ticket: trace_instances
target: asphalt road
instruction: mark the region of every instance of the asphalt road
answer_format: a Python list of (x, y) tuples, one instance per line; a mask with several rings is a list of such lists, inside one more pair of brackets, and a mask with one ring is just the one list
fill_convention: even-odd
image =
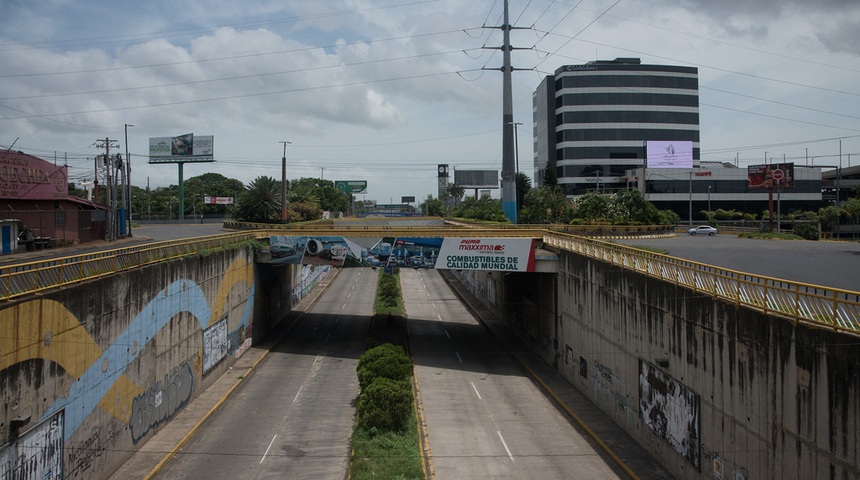
[(436, 271), (401, 269), (401, 279), (411, 348), (428, 435), (429, 457), (436, 480), (483, 479), (604, 479), (619, 478), (602, 456), (570, 423), (523, 372), (510, 353), (501, 347), (496, 338), (472, 317)]
[(359, 391), (355, 370), (359, 356), (364, 350), (364, 340), (368, 334), (377, 274), (368, 269), (342, 269), (324, 294), (263, 361), (246, 381), (168, 464), (157, 477), (167, 479), (296, 478), (344, 480), (347, 476), (350, 438), (354, 421), (354, 403)]
[(617, 240), (615, 242), (636, 247), (654, 247), (664, 250), (667, 255), (721, 267), (742, 272), (799, 282), (853, 291), (860, 291), (860, 242), (744, 239), (730, 234), (719, 234), (712, 237), (699, 235), (693, 236), (680, 234), (670, 238)]

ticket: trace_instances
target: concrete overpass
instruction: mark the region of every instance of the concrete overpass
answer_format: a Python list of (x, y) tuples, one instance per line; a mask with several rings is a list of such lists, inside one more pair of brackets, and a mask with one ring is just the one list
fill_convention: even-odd
[[(751, 275), (660, 255), (586, 236), (597, 229), (574, 232), (534, 227), (482, 229), (478, 226), (336, 224), (275, 228), (132, 246), (98, 253), (47, 260), (0, 269), (0, 295), (8, 303), (0, 312), (0, 331), (9, 332), (0, 342), (4, 403), (26, 407), (3, 411), (4, 456), (32, 439), (17, 436), (22, 430), (47, 435), (59, 428), (65, 435), (50, 438), (65, 449), (66, 472), (83, 466), (80, 453), (111, 442), (114, 451), (132, 451), (187, 402), (193, 391), (171, 390), (174, 395), (159, 396), (164, 385), (195, 385), (198, 392), (224, 373), (249, 344), (265, 335), (270, 319), (282, 317), (314, 284), (314, 273), (326, 266), (256, 264), (251, 242), (284, 235), (368, 237), (534, 238), (557, 257), (557, 273), (456, 272), (463, 285), (571, 383), (592, 399), (677, 478), (752, 477), (810, 478), (858, 476), (857, 438), (860, 365), (853, 345), (860, 325), (858, 293)], [(160, 397), (171, 401), (145, 415), (135, 416)], [(122, 459), (112, 457), (94, 461), (107, 470)], [(151, 351), (150, 344), (157, 337), (164, 356)], [(182, 318), (195, 320), (179, 329), (171, 326)], [(602, 235), (624, 235), (607, 227), (599, 227)]]

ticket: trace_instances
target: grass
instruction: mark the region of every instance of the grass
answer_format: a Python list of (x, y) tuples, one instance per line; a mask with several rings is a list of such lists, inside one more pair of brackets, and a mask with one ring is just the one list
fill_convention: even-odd
[(401, 480), (425, 478), (421, 462), (419, 433), (417, 429), (417, 422), (414, 416), (404, 432), (387, 432), (367, 431), (363, 429), (354, 430), (352, 438), (352, 457), (350, 463), (349, 474), (350, 480), (381, 479), (390, 479)]
[(785, 240), (804, 240), (803, 238), (797, 235), (791, 234), (769, 233), (767, 232), (747, 232), (745, 233), (739, 233), (737, 238), (762, 239)]
[[(352, 452), (349, 468), (349, 480), (387, 479), (400, 480), (425, 479), (421, 449), (420, 434), (414, 411), (404, 431), (393, 432), (389, 431), (366, 430), (355, 426), (351, 441)], [(374, 310), (377, 316), (386, 314), (402, 316), (403, 312), (402, 296), (400, 290), (399, 269), (395, 268), (393, 273), (398, 287), (394, 302), (386, 300), (380, 293), (380, 288), (377, 288)], [(378, 279), (380, 283), (384, 273), (380, 270)]]

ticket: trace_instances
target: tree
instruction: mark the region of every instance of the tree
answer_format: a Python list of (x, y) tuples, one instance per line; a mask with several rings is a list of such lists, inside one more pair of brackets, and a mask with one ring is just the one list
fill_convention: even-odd
[(458, 217), (485, 221), (502, 222), (506, 222), (507, 219), (503, 211), (501, 201), (485, 196), (480, 198), (469, 197), (458, 207), (454, 211), (454, 215)]
[[(855, 227), (860, 223), (860, 198), (852, 198), (844, 203), (841, 209), (843, 213), (851, 222)], [(856, 238), (857, 236), (857, 229), (855, 228), (851, 230), (853, 230), (853, 237)]]
[(518, 172), (516, 178), (516, 197), (517, 211), (522, 210), (525, 197), (532, 188), (532, 181), (526, 174), (522, 172)]
[(460, 201), (461, 201), (465, 194), (465, 189), (461, 186), (451, 183), (446, 188), (448, 194), (454, 201), (455, 206)]
[(434, 198), (432, 195), (428, 195), (424, 201), (419, 205), (420, 210), (426, 215), (431, 216), (444, 216), (445, 212), (445, 208), (444, 203), (442, 200)]
[(831, 205), (825, 208), (819, 209), (818, 213), (818, 217), (822, 230), (833, 231), (839, 221), (840, 211), (837, 207)]
[(234, 213), (235, 219), (254, 222), (276, 222), (280, 220), (281, 211), (280, 182), (271, 177), (265, 176), (260, 176), (250, 183), (239, 197)]
[(548, 186), (553, 187), (558, 185), (556, 170), (555, 166), (553, 162), (549, 161), (546, 166), (544, 170), (544, 186)]
[(605, 222), (609, 221), (610, 203), (608, 196), (595, 193), (589, 193), (575, 199), (574, 204), (574, 218), (584, 223)]
[(521, 223), (540, 224), (567, 223), (571, 217), (570, 207), (566, 197), (559, 186), (549, 187), (545, 186), (540, 188), (530, 190), (526, 195), (523, 201), (524, 205), (518, 219)]

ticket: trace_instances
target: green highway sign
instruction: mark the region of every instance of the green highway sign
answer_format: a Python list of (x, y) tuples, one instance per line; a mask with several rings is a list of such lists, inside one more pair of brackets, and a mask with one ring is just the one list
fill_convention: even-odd
[(367, 194), (367, 180), (358, 180), (356, 181), (335, 181), (335, 187), (339, 190), (347, 194)]

